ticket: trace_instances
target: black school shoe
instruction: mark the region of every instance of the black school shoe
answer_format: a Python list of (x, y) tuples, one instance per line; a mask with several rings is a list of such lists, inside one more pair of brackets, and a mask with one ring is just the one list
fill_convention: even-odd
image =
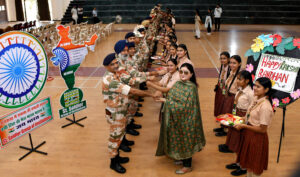
[(217, 147), (219, 147), (219, 152), (228, 153), (234, 153), (230, 150), (229, 150), (228, 146), (225, 144), (221, 144)]
[(122, 166), (121, 166), (119, 161), (118, 160), (116, 156), (115, 158), (111, 158), (110, 168), (118, 173), (125, 173), (126, 171), (126, 169)]
[(224, 128), (222, 127), (220, 128), (214, 128), (213, 131), (216, 132), (223, 132), (224, 130)]
[(243, 175), (247, 173), (247, 170), (243, 170), (240, 168), (231, 172), (231, 175), (236, 176), (238, 176)]
[(240, 165), (239, 167), (236, 163), (234, 163), (226, 165), (227, 170), (228, 169), (233, 169), (231, 170), (236, 169), (240, 169)]
[(223, 132), (219, 132), (215, 133), (215, 136), (219, 137), (226, 136), (227, 136), (227, 134), (224, 130)]

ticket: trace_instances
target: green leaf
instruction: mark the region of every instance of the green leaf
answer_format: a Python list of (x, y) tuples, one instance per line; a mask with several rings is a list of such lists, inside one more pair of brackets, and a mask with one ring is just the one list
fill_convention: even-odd
[(266, 47), (262, 50), (262, 53), (269, 52), (273, 53), (274, 52), (274, 48), (271, 44), (270, 46)]
[(292, 50), (296, 48), (297, 47), (293, 45), (293, 42), (291, 42), (287, 44), (283, 47), (287, 50)]
[(284, 55), (285, 53), (284, 45), (278, 45), (276, 48), (277, 53), (280, 53), (278, 54)]
[(254, 55), (254, 51), (253, 53), (252, 49), (251, 49), (247, 50), (247, 52), (245, 53), (245, 57), (248, 57)]
[(257, 61), (260, 55), (260, 52), (255, 52), (253, 56), (255, 62), (256, 61)]
[(287, 44), (293, 41), (293, 37), (289, 37), (287, 38), (283, 38), (281, 44)]

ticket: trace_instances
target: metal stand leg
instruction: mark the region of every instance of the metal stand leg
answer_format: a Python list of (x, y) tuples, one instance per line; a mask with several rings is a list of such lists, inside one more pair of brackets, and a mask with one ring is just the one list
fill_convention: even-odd
[(80, 119), (76, 120), (75, 119), (75, 114), (73, 114), (73, 121), (72, 119), (66, 118), (67, 120), (71, 122), (72, 123), (69, 123), (65, 125), (62, 126), (62, 128), (68, 127), (69, 126), (73, 124), (75, 124), (79, 126), (83, 127), (85, 126), (79, 123), (77, 123), (87, 118), (86, 116)]
[(284, 137), (285, 133), (285, 119), (286, 107), (283, 107), (283, 117), (282, 126), (280, 138), (279, 149), (278, 150), (277, 163), (279, 163), (280, 152), (281, 150), (282, 138)]
[(36, 150), (47, 142), (45, 141), (44, 141), (40, 144), (38, 146), (34, 147), (32, 142), (31, 133), (29, 133), (29, 138), (31, 147), (30, 148), (22, 146), (19, 147), (23, 149), (30, 151), (29, 152), (25, 154), (25, 155), (20, 158), (19, 157), (19, 161), (20, 161), (26, 157), (33, 152), (39, 153), (44, 155), (48, 155), (46, 154), (48, 153), (44, 152), (38, 150)]

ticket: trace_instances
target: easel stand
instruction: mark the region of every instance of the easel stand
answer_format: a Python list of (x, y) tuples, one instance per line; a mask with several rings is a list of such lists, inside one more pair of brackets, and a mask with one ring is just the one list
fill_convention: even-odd
[(80, 119), (76, 120), (75, 119), (75, 114), (73, 114), (73, 120), (72, 120), (68, 118), (66, 118), (67, 120), (71, 122), (71, 123), (64, 125), (61, 127), (63, 128), (67, 127), (73, 124), (75, 124), (79, 126), (83, 127), (85, 126), (79, 123), (77, 123), (87, 118), (86, 116)]
[(279, 149), (278, 150), (277, 163), (279, 163), (280, 151), (281, 150), (282, 138), (284, 137), (285, 133), (285, 120), (286, 106), (285, 106), (281, 109), (283, 109), (283, 115), (282, 126), (280, 138)]
[(36, 150), (47, 142), (45, 141), (44, 141), (40, 144), (38, 146), (34, 147), (33, 146), (31, 135), (31, 133), (29, 133), (29, 138), (31, 146), (30, 148), (22, 146), (19, 147), (26, 150), (29, 150), (29, 152), (25, 154), (25, 155), (20, 158), (19, 157), (19, 161), (20, 161), (26, 157), (33, 152), (39, 153), (44, 155), (48, 155), (46, 154), (48, 153), (44, 152), (38, 150)]

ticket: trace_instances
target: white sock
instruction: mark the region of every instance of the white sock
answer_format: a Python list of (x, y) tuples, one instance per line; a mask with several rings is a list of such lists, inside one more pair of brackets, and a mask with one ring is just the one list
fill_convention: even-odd
[(253, 173), (253, 176), (251, 177), (260, 177), (260, 175), (257, 175)]
[(253, 177), (252, 174), (254, 173), (250, 172), (247, 172), (247, 177)]

